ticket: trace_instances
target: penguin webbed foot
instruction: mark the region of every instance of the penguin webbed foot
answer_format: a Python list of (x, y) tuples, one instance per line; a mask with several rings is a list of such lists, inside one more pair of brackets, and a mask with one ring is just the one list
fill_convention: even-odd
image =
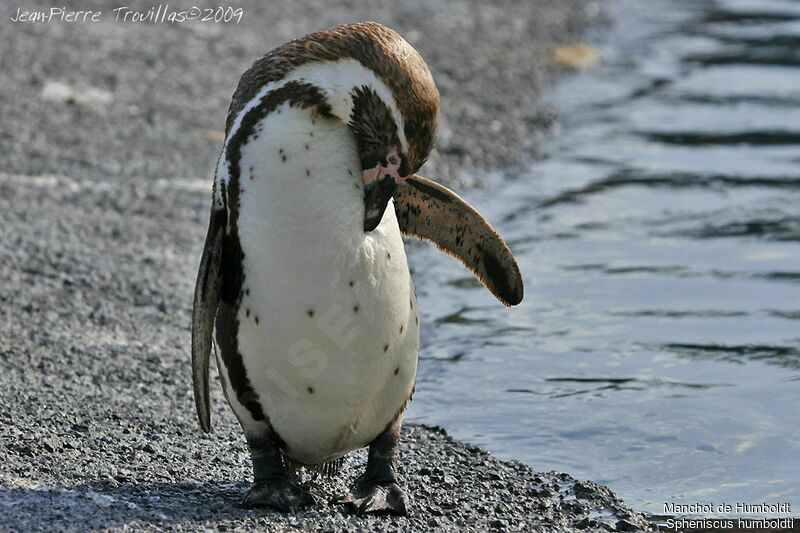
[(402, 409), (385, 429), (369, 446), (368, 460), (366, 470), (356, 481), (350, 492), (334, 500), (334, 503), (344, 504), (358, 515), (373, 514), (391, 514), (403, 516), (407, 515), (407, 504), (405, 494), (396, 482), (396, 458), (399, 444)]
[(241, 503), (243, 507), (249, 508), (267, 506), (274, 508), (282, 512), (296, 512), (304, 507), (314, 505), (316, 501), (312, 494), (299, 484), (299, 479), (288, 470), (284, 462), (280, 448), (280, 442), (276, 435), (271, 431), (263, 435), (255, 436), (246, 436), (251, 453), (254, 477), (254, 483), (245, 496)]
[(356, 480), (355, 485), (348, 494), (339, 497), (333, 502), (345, 505), (357, 515), (374, 514), (389, 514), (403, 516), (407, 515), (406, 498), (404, 493), (394, 479), (389, 480), (371, 477), (366, 473)]
[(263, 479), (255, 482), (242, 501), (242, 506), (249, 508), (265, 506), (272, 507), (280, 511), (294, 513), (304, 507), (310, 506), (316, 503), (313, 495), (302, 487), (297, 482), (285, 477), (269, 479)]

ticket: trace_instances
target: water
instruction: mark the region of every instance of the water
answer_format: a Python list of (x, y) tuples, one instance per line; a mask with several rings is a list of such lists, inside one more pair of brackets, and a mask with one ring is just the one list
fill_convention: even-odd
[(486, 176), (489, 188), (464, 193), (496, 226), (515, 252), (526, 282), (526, 299), (520, 307), (506, 311), (456, 261), (426, 246), (411, 252), (424, 323), (418, 388), (407, 419), (442, 425), (457, 437), (490, 448), (498, 457), (519, 459), (540, 470), (558, 469), (609, 485), (636, 509), (662, 514), (664, 503), (793, 503), (800, 507), (800, 137), (800, 1), (732, 0), (683, 2), (619, 0), (609, 4), (611, 26), (597, 37), (604, 60), (599, 68), (567, 78), (552, 89), (549, 98), (561, 109), (561, 127), (546, 143), (547, 157), (526, 171)]

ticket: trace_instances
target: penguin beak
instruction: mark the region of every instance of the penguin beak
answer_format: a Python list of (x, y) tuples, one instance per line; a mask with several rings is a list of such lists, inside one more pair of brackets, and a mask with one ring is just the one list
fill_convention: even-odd
[(375, 229), (380, 222), (387, 207), (389, 199), (392, 197), (397, 187), (396, 179), (392, 176), (387, 174), (373, 180), (365, 185), (364, 192), (365, 215), (364, 218), (364, 231), (369, 232)]

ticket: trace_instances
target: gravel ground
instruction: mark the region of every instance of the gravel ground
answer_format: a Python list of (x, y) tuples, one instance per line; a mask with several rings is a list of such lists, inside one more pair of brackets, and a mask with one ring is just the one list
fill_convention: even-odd
[[(499, 462), (485, 451), (452, 440), (441, 429), (408, 425), (401, 444), (401, 481), (411, 498), (409, 518), (353, 517), (326, 501), (346, 488), (366, 461), (364, 452), (352, 454), (338, 478), (307, 480), (322, 502), (316, 508), (295, 516), (240, 508), (237, 503), (250, 483), (250, 464), (240, 429), (224, 402), (218, 382), (212, 385), (214, 433), (205, 436), (197, 426), (190, 383), (189, 354), (191, 295), (207, 220), (211, 169), (218, 154), (227, 103), (241, 72), (260, 54), (290, 38), (347, 21), (376, 19), (404, 33), (430, 64), (443, 99), (440, 147), (425, 172), (450, 184), (472, 181), (479, 169), (521, 163), (534, 156), (536, 139), (554, 117), (536, 106), (536, 93), (558, 74), (545, 60), (555, 43), (572, 43), (597, 14), (594, 4), (577, 0), (536, 2), (412, 1), (397, 5), (307, 0), (290, 4), (239, 3), (246, 12), (240, 25), (155, 25), (114, 22), (110, 7), (83, 1), (80, 9), (106, 9), (100, 23), (12, 24), (17, 6), (0, 10), (3, 48), (0, 58), (0, 213), (0, 487), (0, 531), (169, 530), (253, 531), (302, 529), (315, 531), (362, 530), (623, 530), (649, 527), (641, 515), (631, 512), (609, 489), (558, 473), (537, 473), (517, 462)], [(23, 9), (49, 9), (50, 5), (30, 2)]]

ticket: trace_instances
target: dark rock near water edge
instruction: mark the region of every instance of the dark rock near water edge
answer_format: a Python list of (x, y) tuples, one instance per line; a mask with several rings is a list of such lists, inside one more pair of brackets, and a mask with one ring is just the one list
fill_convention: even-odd
[[(425, 173), (450, 183), (469, 180), (475, 169), (517, 163), (531, 157), (543, 126), (537, 121), (536, 94), (558, 72), (545, 61), (552, 45), (573, 42), (597, 12), (593, 2), (551, 0), (531, 3), (462, 1), (438, 6), (422, 1), (380, 6), (363, 2), (334, 4), (306, 0), (289, 5), (244, 3), (245, 17), (241, 26), (119, 24), (108, 11), (100, 23), (21, 25), (2, 20), (4, 44), (0, 73), (0, 147), (4, 154), (0, 171), (0, 405), (0, 531), (170, 530), (451, 531), (619, 531), (650, 527), (642, 516), (630, 510), (607, 488), (554, 472), (538, 473), (518, 462), (500, 462), (482, 449), (456, 442), (438, 428), (407, 425), (401, 445), (401, 482), (410, 496), (410, 517), (354, 517), (326, 502), (346, 488), (365, 462), (364, 451), (351, 455), (339, 477), (306, 480), (320, 504), (296, 516), (237, 506), (250, 481), (250, 464), (241, 432), (224, 402), (218, 382), (212, 383), (213, 433), (205, 436), (196, 425), (188, 362), (192, 289), (208, 214), (209, 176), (220, 145), (226, 107), (239, 75), (259, 54), (292, 37), (348, 21), (373, 18), (403, 32), (429, 62), (442, 92), (442, 139)], [(102, 3), (86, 1), (81, 9), (108, 9)]]

